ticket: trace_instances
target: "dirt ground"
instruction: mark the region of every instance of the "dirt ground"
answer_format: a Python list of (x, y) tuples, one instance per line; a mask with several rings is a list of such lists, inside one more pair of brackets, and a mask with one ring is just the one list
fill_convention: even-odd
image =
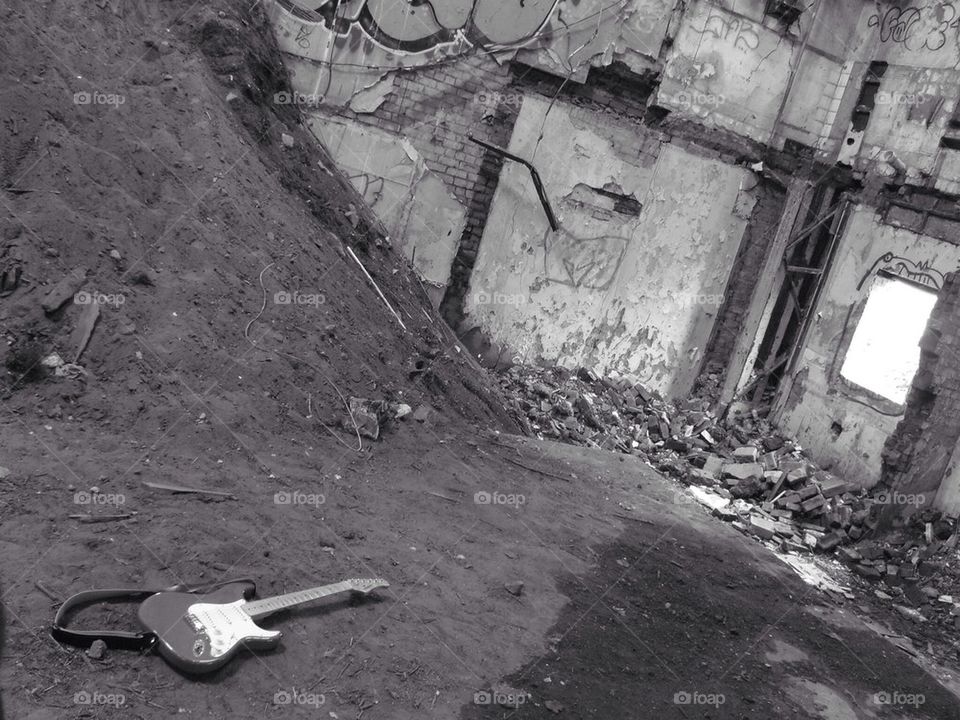
[[(956, 699), (844, 608), (837, 608), (748, 538), (710, 517), (684, 493), (635, 459), (517, 438), (496, 385), (459, 350), (405, 261), (378, 239), (376, 223), (299, 123), (296, 109), (270, 101), (287, 83), (262, 11), (258, 4), (110, 1), (3, 4), (1, 113), (0, 278), (0, 363), (0, 575), (8, 631), (0, 665), (5, 707), (9, 718), (324, 717), (338, 718), (617, 717), (958, 718)], [(253, 577), (262, 597), (353, 577), (386, 577), (392, 587), (362, 602), (334, 600), (274, 616), (263, 623), (286, 633), (278, 651), (244, 656), (199, 681), (178, 674), (154, 654), (111, 651), (99, 660), (53, 642), (47, 631), (60, 600), (93, 587), (149, 587)], [(419, 415), (387, 424), (380, 440), (361, 439), (343, 419), (347, 396), (408, 403)], [(45, 312), (41, 303), (54, 286), (79, 268), (85, 273), (72, 290), (102, 299), (89, 344), (82, 342), (90, 304), (73, 301)], [(133, 608), (108, 606), (78, 617), (84, 627), (134, 627)], [(400, 326), (346, 250), (354, 249), (404, 323)], [(37, 364), (50, 352), (75, 365), (61, 377)], [(174, 494), (144, 483), (174, 483), (229, 495)], [(128, 516), (92, 524), (69, 516)], [(280, 302), (277, 292), (309, 301)]]
[[(211, 499), (143, 490), (135, 474), (120, 486), (136, 520), (90, 525), (68, 521), (73, 494), (56, 482), (69, 441), (47, 437), (49, 451), (17, 424), (4, 424), (4, 441), (23, 448), (12, 464), (35, 468), (4, 493), (3, 556), (11, 623), (4, 663), (6, 698), (13, 718), (164, 717), (182, 713), (195, 717), (323, 716), (345, 718), (623, 717), (732, 718), (960, 718), (960, 701), (893, 646), (799, 578), (758, 544), (710, 516), (675, 484), (631, 458), (504, 435), (447, 436), (441, 416), (433, 422), (406, 424), (362, 455), (343, 453), (319, 462), (279, 447), (284, 479), (267, 488), (257, 477), (222, 479), (237, 499)], [(263, 596), (355, 576), (387, 577), (392, 586), (368, 601), (332, 601), (275, 616), (263, 624), (286, 632), (279, 651), (245, 655), (212, 676), (195, 681), (174, 671), (157, 656), (111, 650), (102, 661), (56, 645), (45, 632), (56, 606), (34, 583), (61, 597), (88, 587), (159, 585), (252, 576)], [(75, 449), (110, 466), (136, 461), (136, 452), (89, 433)], [(272, 497), (279, 487), (325, 496), (318, 505), (276, 505)], [(84, 627), (133, 622), (125, 608), (82, 616)], [(190, 468), (187, 456), (168, 447), (163, 467)], [(514, 504), (476, 503), (478, 491)], [(487, 698), (511, 702), (517, 709), (484, 704)]]

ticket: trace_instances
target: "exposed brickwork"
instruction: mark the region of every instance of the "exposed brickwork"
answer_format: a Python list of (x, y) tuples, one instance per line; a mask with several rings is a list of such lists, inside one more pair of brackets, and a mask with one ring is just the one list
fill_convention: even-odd
[(724, 297), (714, 328), (714, 332), (705, 354), (703, 367), (706, 372), (717, 372), (728, 363), (750, 307), (751, 298), (771, 242), (774, 238), (784, 205), (785, 192), (769, 184), (762, 184), (757, 187), (757, 202), (745, 231), (727, 286)]
[(467, 209), (467, 222), (451, 272), (451, 279), (443, 305), (444, 314), (450, 324), (455, 324), (461, 312), (462, 302), (502, 164), (498, 157), (468, 139), (469, 134), (498, 146), (507, 146), (520, 105), (516, 97), (507, 89), (513, 79), (508, 66), (499, 64), (487, 54), (477, 54), (431, 67), (397, 72), (393, 77), (393, 89), (384, 102), (374, 113), (356, 116), (357, 120), (409, 138), (432, 171), (438, 174), (452, 193)]
[[(923, 494), (928, 502), (934, 499), (960, 434), (960, 274), (948, 274), (930, 318), (927, 330), (921, 341), (921, 356), (920, 365), (907, 399), (907, 407), (903, 418), (884, 445), (882, 483), (904, 493)], [(896, 514), (897, 508), (891, 508), (891, 514)]]
[[(617, 146), (629, 153), (638, 142), (637, 152), (655, 157), (657, 144), (669, 140), (698, 153), (732, 163), (757, 157), (749, 143), (731, 141), (722, 132), (704, 133), (702, 127), (673, 122), (668, 129), (660, 124), (664, 114), (647, 106), (656, 81), (655, 76), (638, 76), (615, 63), (611, 67), (591, 69), (588, 84), (578, 84), (518, 63), (499, 64), (487, 54), (476, 54), (434, 66), (393, 73), (393, 89), (375, 113), (351, 116), (356, 120), (407, 137), (458, 200), (468, 209), (467, 222), (451, 272), (451, 280), (441, 308), (447, 321), (456, 326), (462, 315), (463, 302), (502, 165), (501, 158), (467, 139), (470, 134), (498, 146), (508, 147), (524, 93), (535, 93), (573, 105), (586, 122), (626, 129)], [(729, 300), (721, 314), (721, 328), (710, 357), (727, 357), (747, 304), (740, 296), (748, 298), (763, 254), (763, 244), (771, 239), (779, 206), (765, 198), (757, 204), (756, 230), (749, 230), (738, 261), (738, 273), (729, 286), (737, 297)], [(636, 127), (635, 136), (628, 131)]]

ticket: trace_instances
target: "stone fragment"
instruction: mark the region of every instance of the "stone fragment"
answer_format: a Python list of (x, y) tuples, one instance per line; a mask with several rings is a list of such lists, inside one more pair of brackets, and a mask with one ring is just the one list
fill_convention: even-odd
[(524, 591), (524, 583), (521, 581), (512, 581), (504, 584), (504, 588), (511, 594), (518, 597), (522, 595)]
[(85, 651), (87, 656), (93, 659), (98, 660), (102, 659), (105, 655), (107, 648), (105, 641), (101, 639), (98, 639), (93, 641), (89, 648)]
[(84, 281), (86, 276), (86, 269), (77, 267), (59, 281), (46, 295), (41, 302), (41, 306), (45, 313), (49, 314), (54, 312), (70, 299), (78, 292)]

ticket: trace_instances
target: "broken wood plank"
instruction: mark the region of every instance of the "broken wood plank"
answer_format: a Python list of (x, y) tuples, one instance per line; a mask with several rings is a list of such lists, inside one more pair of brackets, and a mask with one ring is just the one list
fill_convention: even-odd
[(203, 494), (227, 497), (236, 499), (235, 493), (220, 491), (202, 488), (194, 488), (168, 483), (164, 483), (148, 481), (144, 481), (143, 484), (148, 487), (155, 489), (164, 490), (177, 494), (184, 493)]
[(563, 476), (543, 469), (527, 465), (517, 460), (505, 457), (504, 460), (518, 466), (533, 472), (569, 482), (573, 478)]
[(78, 514), (71, 514), (68, 518), (77, 520), (83, 523), (97, 523), (115, 521), (126, 519), (134, 517), (133, 513), (124, 513), (126, 514), (104, 515)]
[(429, 494), (434, 496), (448, 501), (454, 503), (459, 503), (458, 499), (447, 496), (437, 492), (431, 491), (425, 491)]

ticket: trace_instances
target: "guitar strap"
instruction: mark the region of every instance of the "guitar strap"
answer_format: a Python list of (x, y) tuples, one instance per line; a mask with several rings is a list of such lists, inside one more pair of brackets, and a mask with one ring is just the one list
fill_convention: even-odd
[(180, 584), (165, 588), (147, 589), (107, 589), (83, 591), (70, 596), (58, 610), (51, 627), (51, 635), (58, 641), (78, 647), (86, 648), (91, 646), (94, 641), (101, 640), (111, 649), (146, 651), (152, 648), (157, 639), (153, 632), (134, 632), (114, 630), (81, 630), (69, 629), (64, 626), (66, 618), (71, 612), (79, 607), (102, 601), (141, 601), (159, 592), (206, 593), (226, 585), (240, 583), (249, 585), (243, 594), (249, 598), (255, 593), (255, 584), (251, 579), (241, 578), (200, 586), (189, 586)]

